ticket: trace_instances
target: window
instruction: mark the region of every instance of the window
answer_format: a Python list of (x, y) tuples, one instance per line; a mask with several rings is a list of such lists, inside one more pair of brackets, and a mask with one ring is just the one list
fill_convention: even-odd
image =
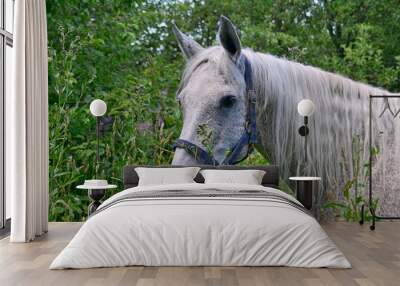
[(0, 228), (4, 230), (5, 226), (9, 226), (10, 210), (10, 194), (6, 192), (5, 183), (5, 162), (4, 158), (5, 152), (4, 148), (5, 136), (5, 99), (11, 92), (11, 70), (13, 66), (13, 61), (12, 52), (13, 42), (14, 0), (0, 0)]

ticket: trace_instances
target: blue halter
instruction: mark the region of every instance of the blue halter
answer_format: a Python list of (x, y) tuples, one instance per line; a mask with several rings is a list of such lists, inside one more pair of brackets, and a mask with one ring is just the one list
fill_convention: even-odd
[[(247, 58), (243, 55), (245, 68), (244, 77), (246, 85), (247, 106), (247, 110), (245, 128), (244, 132), (229, 154), (220, 163), (209, 153), (199, 146), (189, 141), (182, 139), (177, 139), (173, 146), (174, 150), (177, 148), (182, 148), (196, 159), (200, 164), (211, 165), (233, 165), (245, 160), (253, 150), (254, 146), (257, 142), (256, 115), (256, 95), (253, 88), (252, 75), (252, 70), (251, 65)], [(244, 157), (239, 157), (245, 147), (247, 147), (247, 151)]]

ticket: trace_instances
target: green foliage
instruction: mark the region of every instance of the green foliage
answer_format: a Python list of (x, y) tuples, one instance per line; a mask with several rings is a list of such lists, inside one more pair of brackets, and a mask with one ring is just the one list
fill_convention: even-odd
[(201, 142), (205, 147), (208, 154), (213, 154), (213, 136), (211, 128), (209, 127), (207, 123), (203, 124), (200, 124), (197, 128), (196, 133)]
[[(228, 1), (212, 0), (172, 1), (154, 0), (60, 0), (47, 2), (49, 53), (50, 186), (50, 220), (76, 221), (86, 219), (87, 193), (74, 189), (86, 179), (94, 178), (95, 144), (95, 120), (88, 111), (89, 103), (97, 97), (108, 102), (108, 114), (115, 119), (111, 129), (100, 141), (101, 175), (121, 187), (121, 169), (126, 164), (169, 164), (172, 158), (172, 143), (179, 135), (182, 123), (179, 107), (175, 100), (175, 92), (185, 63), (171, 32), (172, 21), (206, 47), (216, 43), (216, 22), (221, 14), (228, 16), (237, 24), (241, 32), (242, 44), (261, 52), (266, 52), (347, 75), (353, 78), (395, 90), (400, 88), (399, 50), (400, 40), (400, 11), (395, 0), (376, 1), (372, 0), (275, 1), (269, 0), (236, 0)], [(268, 161), (255, 151), (243, 164), (264, 164)]]
[[(369, 202), (365, 195), (367, 191), (366, 189), (369, 178), (369, 160), (363, 164), (362, 163), (363, 143), (359, 136), (354, 136), (352, 142), (352, 156), (349, 161), (342, 152), (342, 159), (341, 166), (345, 174), (352, 174), (352, 176), (345, 184), (341, 191), (342, 199), (332, 201), (325, 204), (324, 208), (336, 210), (339, 216), (343, 217), (346, 221), (359, 222), (361, 218), (361, 206), (363, 205), (367, 206), (364, 210), (364, 220), (369, 221), (373, 219), (368, 209), (369, 205)], [(373, 147), (370, 151), (373, 159), (371, 163), (375, 162), (380, 150), (376, 147)], [(372, 199), (372, 208), (376, 209), (378, 205), (378, 199)], [(351, 162), (352, 170), (347, 169)]]

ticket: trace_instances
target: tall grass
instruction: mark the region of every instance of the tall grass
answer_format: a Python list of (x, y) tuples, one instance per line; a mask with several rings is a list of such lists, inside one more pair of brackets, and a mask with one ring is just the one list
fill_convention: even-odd
[[(153, 76), (140, 78), (131, 75), (122, 85), (117, 85), (109, 91), (96, 94), (89, 94), (88, 89), (95, 77), (82, 81), (75, 71), (81, 64), (77, 62), (79, 53), (85, 48), (78, 37), (74, 37), (61, 27), (59, 31), (60, 48), (56, 49), (50, 48), (49, 73), (50, 78), (49, 115), (50, 172), (49, 176), (50, 188), (50, 203), (49, 220), (54, 221), (77, 221), (86, 219), (86, 207), (89, 203), (86, 191), (79, 190), (75, 188), (86, 179), (93, 178), (95, 173), (95, 118), (89, 113), (89, 102), (95, 98), (100, 98), (106, 101), (108, 105), (107, 115), (113, 117), (114, 121), (111, 129), (100, 139), (100, 176), (122, 188), (121, 175), (123, 166), (127, 164), (168, 164), (172, 158), (171, 142), (179, 135), (180, 125), (180, 113), (174, 98), (174, 94), (168, 90), (170, 85), (175, 86), (176, 82), (166, 81), (166, 75), (156, 71), (154, 67), (160, 64), (149, 65), (144, 72)], [(155, 89), (154, 86), (164, 86), (158, 82), (154, 85), (153, 80), (160, 81), (165, 81), (164, 89)]]

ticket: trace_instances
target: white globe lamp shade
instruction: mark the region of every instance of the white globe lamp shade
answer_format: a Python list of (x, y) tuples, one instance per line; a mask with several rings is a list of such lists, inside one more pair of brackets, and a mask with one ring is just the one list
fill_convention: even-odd
[(315, 109), (315, 105), (314, 104), (311, 100), (307, 99), (304, 99), (299, 102), (297, 107), (298, 113), (302, 116), (307, 117), (305, 116), (310, 116), (314, 113)]
[(97, 117), (102, 116), (106, 113), (107, 109), (107, 105), (106, 104), (103, 100), (97, 99), (96, 99), (92, 101), (90, 105), (90, 110), (91, 114)]

